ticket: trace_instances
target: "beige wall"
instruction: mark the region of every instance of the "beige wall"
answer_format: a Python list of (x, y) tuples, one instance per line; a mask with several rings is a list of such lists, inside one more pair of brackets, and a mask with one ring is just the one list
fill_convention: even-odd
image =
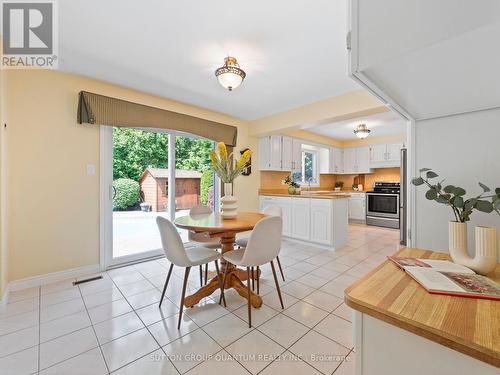
[[(80, 125), (76, 123), (77, 95), (79, 91), (84, 90), (128, 100), (238, 126), (238, 146), (234, 152), (246, 147), (257, 150), (257, 139), (249, 137), (246, 124), (234, 118), (218, 113), (95, 80), (59, 72), (30, 70), (12, 71), (5, 72), (8, 78), (6, 104), (9, 110), (8, 127), (8, 153), (9, 167), (7, 181), (9, 208), (8, 213), (9, 281), (52, 272), (99, 263), (99, 127), (92, 125)], [(251, 176), (239, 178), (235, 184), (235, 193), (239, 198), (241, 210), (251, 210), (259, 208), (257, 194), (253, 195), (247, 191), (257, 191), (259, 184), (259, 174), (255, 166)], [(86, 164), (95, 164), (97, 174), (90, 176), (86, 175)], [(257, 154), (253, 159), (254, 166), (258, 165)]]

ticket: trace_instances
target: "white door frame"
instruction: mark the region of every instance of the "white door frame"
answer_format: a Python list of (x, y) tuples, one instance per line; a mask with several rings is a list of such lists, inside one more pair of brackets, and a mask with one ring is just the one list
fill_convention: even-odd
[(416, 165), (415, 130), (415, 119), (402, 107), (383, 91), (368, 77), (363, 72), (359, 70), (358, 52), (359, 40), (358, 20), (357, 16), (358, 12), (359, 0), (348, 0), (347, 40), (348, 60), (348, 75), (354, 80), (377, 98), (389, 108), (400, 116), (406, 123), (407, 136), (406, 143), (407, 151), (407, 180), (405, 185), (407, 189), (407, 205), (406, 209), (407, 223), (407, 247), (416, 247), (416, 230), (416, 199), (415, 190), (411, 183), (412, 178), (417, 175)]
[[(118, 260), (113, 260), (113, 206), (112, 202), (113, 196), (112, 184), (113, 180), (113, 126), (100, 126), (100, 268), (103, 270), (115, 266), (144, 260), (150, 258), (160, 257), (164, 255), (163, 250), (154, 250), (122, 257)], [(174, 181), (174, 183), (168, 183), (168, 207), (175, 207), (175, 137), (177, 136), (192, 137), (191, 135), (173, 131), (137, 128), (135, 129), (147, 131), (158, 131), (167, 134), (169, 142), (168, 157), (169, 181)], [(214, 191), (215, 207), (217, 207), (219, 200), (220, 183), (218, 177), (214, 182)], [(172, 222), (175, 218), (175, 210), (169, 210), (169, 217)], [(200, 137), (192, 136), (194, 138), (203, 139)]]

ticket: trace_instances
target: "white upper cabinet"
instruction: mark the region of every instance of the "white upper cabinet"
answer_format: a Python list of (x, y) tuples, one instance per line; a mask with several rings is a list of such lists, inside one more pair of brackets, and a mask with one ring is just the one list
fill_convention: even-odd
[[(284, 137), (277, 135), (262, 137), (259, 141), (259, 169), (262, 170), (274, 171), (291, 170), (292, 162), (292, 138)], [(286, 156), (284, 161), (286, 165), (283, 165), (283, 156)], [(283, 142), (284, 138), (286, 142)]]
[(370, 162), (373, 163), (383, 163), (386, 161), (387, 149), (386, 144), (380, 144), (378, 145), (372, 145), (370, 148)]
[(356, 165), (356, 149), (354, 148), (348, 148), (344, 149), (343, 157), (344, 165), (344, 173), (356, 173), (355, 169)]
[(370, 168), (377, 168), (400, 167), (400, 150), (404, 147), (403, 143), (392, 143), (390, 144), (384, 144), (372, 145), (370, 148)]
[(356, 173), (370, 173), (372, 172), (370, 168), (370, 151), (369, 147), (360, 147), (356, 149)]
[(293, 167), (293, 139), (288, 137), (282, 137), (282, 150), (281, 165), (281, 169), (284, 171), (292, 171)]
[(302, 141), (298, 139), (293, 139), (292, 142), (292, 171), (301, 171), (302, 169)]
[(342, 149), (334, 147), (333, 146), (330, 150), (331, 162), (333, 169), (331, 173), (343, 173), (344, 171), (344, 153)]
[(402, 143), (393, 143), (387, 145), (387, 160), (390, 162), (394, 162), (398, 165), (395, 166), (400, 166), (401, 154), (401, 150), (404, 146), (404, 144)]
[(343, 150), (343, 173), (346, 174), (373, 173), (370, 167), (370, 151), (369, 147), (360, 147), (356, 148), (347, 148)]

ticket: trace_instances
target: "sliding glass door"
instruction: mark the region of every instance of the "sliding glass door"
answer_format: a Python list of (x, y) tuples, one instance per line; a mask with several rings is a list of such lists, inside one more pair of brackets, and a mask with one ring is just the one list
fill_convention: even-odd
[[(104, 255), (101, 259), (106, 267), (163, 255), (159, 233), (156, 224), (156, 216), (162, 216), (174, 221), (176, 217), (188, 214), (190, 208), (198, 204), (205, 204), (215, 207), (217, 198), (214, 174), (210, 168), (209, 152), (214, 148), (214, 142), (194, 136), (165, 131), (156, 131), (140, 129), (101, 127), (101, 150), (102, 154), (101, 169), (101, 215), (103, 235), (101, 245)], [(184, 242), (189, 242), (186, 231), (179, 231)]]

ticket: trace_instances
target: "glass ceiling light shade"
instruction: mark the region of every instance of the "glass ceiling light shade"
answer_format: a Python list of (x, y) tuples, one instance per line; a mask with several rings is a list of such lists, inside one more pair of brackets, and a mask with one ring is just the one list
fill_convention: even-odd
[(246, 74), (239, 66), (237, 62), (236, 58), (229, 56), (224, 59), (224, 65), (216, 70), (215, 74), (221, 86), (231, 91), (241, 85), (241, 84), (246, 76)]
[(354, 129), (354, 133), (358, 138), (363, 139), (369, 136), (369, 135), (371, 131), (366, 125), (367, 124), (359, 124), (355, 130)]

